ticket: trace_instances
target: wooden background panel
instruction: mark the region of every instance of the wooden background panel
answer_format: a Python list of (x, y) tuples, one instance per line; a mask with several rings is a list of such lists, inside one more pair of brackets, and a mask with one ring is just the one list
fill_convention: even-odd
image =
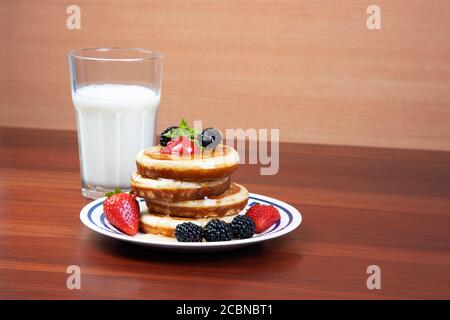
[(402, 0), (376, 1), (382, 11), (382, 31), (369, 31), (366, 26), (366, 8), (372, 1), (352, 0), (211, 1), (93, 1), (80, 0), (75, 3), (81, 7), (81, 30), (67, 30), (66, 25), (66, 7), (74, 1), (1, 1), (0, 125), (65, 129), (75, 129), (75, 117), (71, 102), (66, 53), (75, 48), (93, 46), (137, 46), (154, 48), (166, 53), (162, 101), (159, 117), (159, 129), (165, 127), (184, 116), (190, 119), (202, 119), (206, 125), (215, 125), (224, 128), (281, 128), (281, 140), (298, 142), (450, 150), (450, 2), (446, 0)]

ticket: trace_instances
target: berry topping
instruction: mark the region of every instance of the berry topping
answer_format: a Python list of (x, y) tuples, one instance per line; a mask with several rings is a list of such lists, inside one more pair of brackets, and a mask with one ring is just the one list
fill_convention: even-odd
[(193, 141), (186, 137), (182, 136), (168, 142), (166, 146), (160, 149), (160, 153), (163, 154), (184, 155), (189, 155), (194, 153), (199, 150), (198, 149), (194, 143)]
[(103, 205), (103, 209), (106, 217), (109, 222), (115, 227), (128, 235), (134, 235), (138, 232), (139, 222), (139, 215), (140, 211), (138, 203), (135, 196), (130, 194), (121, 192), (121, 191), (116, 189), (115, 191), (107, 194), (106, 195), (108, 198), (104, 200)]
[(278, 211), (275, 207), (270, 205), (266, 205), (256, 204), (249, 208), (245, 215), (252, 219), (255, 224), (255, 232), (260, 233), (267, 229), (274, 224), (280, 220), (280, 215)]
[(222, 135), (220, 131), (218, 129), (212, 128), (205, 128), (197, 137), (198, 144), (205, 148), (211, 150), (218, 146), (222, 139)]
[(170, 154), (187, 155), (195, 153), (200, 151), (200, 147), (195, 143), (194, 138), (198, 134), (199, 130), (190, 127), (184, 118), (182, 119), (179, 126), (173, 126), (166, 129), (161, 133), (160, 142), (161, 147), (160, 154)]
[(213, 219), (208, 222), (204, 228), (203, 232), (205, 240), (210, 242), (221, 241), (228, 241), (232, 239), (232, 231), (231, 226), (227, 223), (218, 219)]
[(171, 139), (169, 136), (172, 132), (174, 130), (180, 128), (176, 126), (172, 126), (167, 128), (161, 133), (160, 138), (160, 145), (162, 146), (166, 146), (169, 141), (171, 141)]
[(169, 141), (166, 146), (160, 149), (160, 153), (163, 154), (170, 154), (172, 153), (174, 148), (179, 144), (181, 139), (180, 138), (176, 138), (176, 139)]
[(198, 225), (191, 222), (185, 222), (187, 223), (183, 223), (176, 226), (175, 234), (176, 238), (179, 242), (201, 242), (202, 240), (202, 227)]
[(232, 220), (231, 225), (233, 236), (233, 238), (238, 239), (245, 239), (250, 238), (253, 236), (255, 229), (255, 225), (252, 219), (247, 216), (243, 215), (238, 215)]
[(170, 141), (183, 136), (188, 138), (192, 140), (199, 134), (199, 130), (195, 128), (190, 127), (186, 120), (182, 119), (178, 127), (174, 126), (168, 128), (160, 134), (162, 138), (163, 136), (168, 139), (163, 139), (164, 144), (160, 142), (161, 146), (165, 146)]

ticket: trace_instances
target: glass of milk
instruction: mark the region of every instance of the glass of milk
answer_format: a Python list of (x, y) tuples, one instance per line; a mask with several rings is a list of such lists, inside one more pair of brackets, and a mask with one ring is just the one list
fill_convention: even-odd
[(71, 79), (72, 100), (75, 107), (78, 137), (83, 196), (93, 199), (103, 197), (105, 193), (116, 189), (129, 190), (131, 176), (136, 167), (135, 162), (135, 156), (141, 149), (154, 145), (157, 114), (160, 102), (162, 71), (162, 53), (154, 50), (135, 48), (87, 48), (75, 50), (69, 54), (69, 59)]

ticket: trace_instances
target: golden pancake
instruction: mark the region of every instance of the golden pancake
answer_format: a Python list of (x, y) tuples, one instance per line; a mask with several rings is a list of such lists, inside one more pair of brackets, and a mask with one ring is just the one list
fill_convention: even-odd
[(214, 151), (210, 152), (205, 151), (199, 154), (190, 155), (184, 156), (160, 153), (161, 146), (155, 146), (142, 151), (137, 155), (136, 159), (137, 169), (139, 174), (144, 177), (154, 179), (162, 178), (169, 179), (187, 181), (203, 181), (214, 180), (229, 176), (236, 170), (239, 164), (239, 156), (236, 150), (231, 147), (220, 144)]
[(200, 218), (201, 217), (220, 217), (229, 215), (233, 215), (240, 212), (247, 204), (249, 196), (247, 189), (241, 185), (235, 183), (231, 183), (230, 188), (220, 195), (206, 197), (200, 200), (176, 201), (165, 201), (150, 199), (146, 198), (146, 203), (149, 210), (151, 212), (178, 217)]
[[(140, 231), (144, 233), (149, 233), (161, 235), (168, 237), (175, 237), (175, 230), (177, 225), (183, 223), (187, 222), (191, 222), (199, 225), (203, 227), (211, 220), (215, 218), (197, 218), (199, 219), (189, 218), (172, 217), (170, 216), (151, 213), (143, 213), (140, 218)], [(237, 214), (229, 216), (221, 217), (219, 219), (224, 221), (230, 223)]]
[(218, 195), (226, 191), (230, 185), (230, 178), (228, 177), (220, 178), (216, 180), (200, 182), (192, 182), (160, 178), (156, 179), (152, 179), (143, 177), (138, 172), (132, 175), (131, 186), (133, 191), (137, 196), (149, 199), (171, 201), (179, 201), (203, 199), (209, 196)]

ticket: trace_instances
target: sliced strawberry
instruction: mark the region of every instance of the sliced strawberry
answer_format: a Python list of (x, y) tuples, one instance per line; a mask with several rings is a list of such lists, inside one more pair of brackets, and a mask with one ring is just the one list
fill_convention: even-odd
[(121, 193), (115, 193), (109, 196), (103, 203), (103, 209), (106, 217), (109, 222), (115, 227), (121, 231), (129, 235), (133, 236), (138, 232), (139, 224), (139, 215), (140, 211), (138, 203), (135, 196), (127, 193), (119, 192)]
[(166, 146), (160, 149), (160, 153), (163, 154), (171, 154), (173, 151), (174, 147), (175, 147), (180, 144), (181, 138), (182, 137), (179, 137), (175, 139), (168, 142)]
[(270, 205), (266, 205), (256, 204), (249, 208), (246, 214), (248, 217), (252, 219), (255, 224), (255, 232), (260, 233), (267, 229), (271, 226), (276, 223), (280, 220), (280, 215), (278, 211), (274, 206)]
[(182, 145), (183, 146), (181, 151), (179, 152), (182, 154), (188, 154), (188, 155), (192, 154), (197, 151), (195, 150), (197, 149), (195, 143), (190, 139), (186, 137), (183, 137), (183, 139), (181, 143)]
[(160, 149), (160, 153), (163, 154), (186, 155), (189, 155), (194, 153), (198, 151), (198, 148), (192, 140), (187, 137), (183, 136), (182, 136), (168, 142), (166, 146)]

